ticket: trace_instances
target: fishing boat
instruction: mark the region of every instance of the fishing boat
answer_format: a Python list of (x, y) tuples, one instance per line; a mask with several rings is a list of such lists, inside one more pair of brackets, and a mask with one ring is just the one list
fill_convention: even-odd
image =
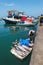
[(12, 10), (8, 11), (8, 16), (6, 18), (2, 18), (5, 22), (6, 23), (11, 24), (9, 23), (13, 24), (17, 24), (15, 23), (20, 22), (20, 19), (24, 16), (23, 12), (20, 12), (16, 10)]
[[(8, 16), (6, 18), (2, 18), (5, 22), (6, 23), (11, 24), (15, 24), (19, 26), (25, 26), (34, 25), (31, 23), (35, 20), (34, 19), (33, 17), (26, 17), (28, 16), (24, 15), (24, 12), (20, 12), (16, 10), (12, 10), (8, 11)], [(24, 22), (24, 23), (23, 24), (23, 22)]]
[(22, 17), (21, 22), (19, 22), (15, 25), (22, 26), (33, 26), (37, 25), (37, 21), (35, 21), (35, 19), (31, 17), (27, 17), (26, 19), (26, 17)]
[[(20, 40), (20, 42), (18, 42), (16, 41), (16, 43), (15, 42), (13, 42), (14, 45), (10, 51), (14, 55), (18, 58), (22, 60), (25, 58), (30, 54), (33, 48), (33, 43), (29, 43), (29, 40), (27, 39), (26, 40), (22, 40), (22, 41)], [(24, 42), (24, 45), (23, 42)], [(26, 42), (28, 42), (26, 43)], [(28, 43), (29, 43), (29, 44)]]
[(25, 27), (33, 26), (33, 27), (39, 23), (35, 22), (28, 22), (30, 23), (26, 22), (22, 23), (23, 22), (20, 22), (15, 25), (17, 26), (27, 26)]

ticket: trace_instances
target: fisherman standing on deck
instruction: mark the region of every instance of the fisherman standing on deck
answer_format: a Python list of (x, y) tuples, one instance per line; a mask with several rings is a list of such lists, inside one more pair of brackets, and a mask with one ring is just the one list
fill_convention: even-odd
[(9, 10), (8, 13), (8, 18), (12, 18), (12, 14)]
[(30, 39), (30, 41), (34, 43), (35, 39), (34, 40), (35, 32), (34, 30), (30, 30), (28, 35)]

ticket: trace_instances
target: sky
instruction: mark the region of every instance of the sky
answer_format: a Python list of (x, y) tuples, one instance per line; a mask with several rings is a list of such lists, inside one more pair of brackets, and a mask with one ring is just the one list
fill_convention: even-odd
[(42, 14), (43, 14), (43, 0), (0, 0), (0, 17), (4, 17), (8, 15), (7, 14), (8, 10), (14, 10), (23, 11), (26, 15), (31, 16), (38, 16)]

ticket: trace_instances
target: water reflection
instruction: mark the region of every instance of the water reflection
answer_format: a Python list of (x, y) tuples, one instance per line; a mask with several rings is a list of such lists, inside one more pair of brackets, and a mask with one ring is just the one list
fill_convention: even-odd
[(31, 25), (31, 27), (19, 26), (9, 24), (5, 24), (4, 27), (9, 29), (10, 32), (12, 36), (15, 40), (18, 40), (22, 38), (23, 39), (24, 39), (28, 38), (28, 34), (30, 30), (35, 30), (35, 34), (34, 39), (36, 35), (36, 28), (37, 30), (36, 26), (32, 27)]
[(4, 26), (9, 28), (12, 33), (13, 31), (13, 33), (21, 31), (21, 32), (24, 31), (24, 32), (28, 30), (29, 32), (29, 27), (19, 26), (12, 25), (6, 24)]

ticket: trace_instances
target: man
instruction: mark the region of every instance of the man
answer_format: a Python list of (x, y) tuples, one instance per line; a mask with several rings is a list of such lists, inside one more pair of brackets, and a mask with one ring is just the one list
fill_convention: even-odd
[(34, 44), (35, 37), (34, 39), (35, 33), (35, 31), (34, 30), (30, 30), (28, 35), (30, 39), (30, 42), (31, 40)]

